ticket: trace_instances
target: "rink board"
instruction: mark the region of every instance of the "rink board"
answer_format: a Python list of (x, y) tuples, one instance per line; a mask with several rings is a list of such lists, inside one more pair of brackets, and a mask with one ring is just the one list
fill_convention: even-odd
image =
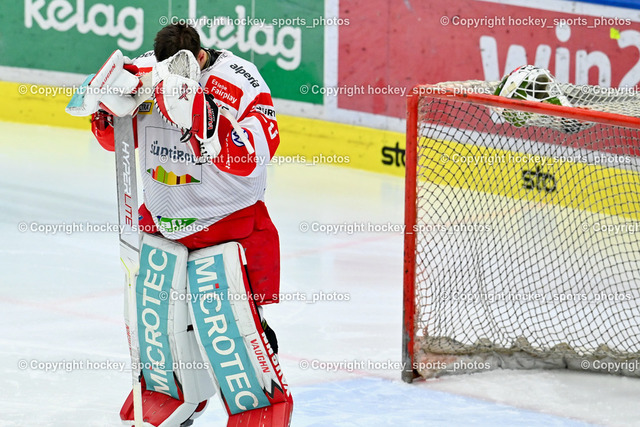
[[(272, 161), (272, 165), (289, 164), (303, 164), (307, 166), (329, 165), (354, 168), (400, 176), (404, 176), (404, 134), (402, 133), (302, 117), (296, 117), (277, 113), (281, 141), (276, 156)], [(90, 130), (90, 117), (74, 117), (65, 113), (65, 107), (70, 100), (74, 90), (73, 86), (65, 87), (0, 81), (0, 95), (6, 102), (0, 103), (0, 120), (5, 121)]]
[(418, 153), (418, 168), (425, 167), (424, 179), (437, 184), (461, 188), (539, 203), (550, 204), (598, 213), (621, 216), (636, 220), (640, 219), (640, 198), (637, 192), (640, 187), (640, 173), (634, 170), (608, 166), (605, 162), (610, 159), (620, 159), (621, 166), (631, 166), (634, 159), (630, 157), (612, 155), (604, 153), (597, 158), (600, 162), (588, 163), (565, 160), (582, 159), (578, 153), (556, 157), (525, 153), (463, 143), (423, 138)]

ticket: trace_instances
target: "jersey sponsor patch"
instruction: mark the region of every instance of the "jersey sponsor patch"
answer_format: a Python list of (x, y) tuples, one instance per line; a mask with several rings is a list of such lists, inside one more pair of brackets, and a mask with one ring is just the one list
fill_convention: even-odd
[(165, 232), (172, 233), (176, 232), (183, 229), (192, 224), (198, 219), (196, 218), (172, 218), (157, 216), (157, 220), (158, 228)]
[(273, 106), (267, 105), (256, 105), (255, 108), (258, 111), (268, 118), (272, 120), (276, 120), (276, 114), (275, 109)]
[(230, 68), (234, 70), (234, 73), (242, 76), (247, 79), (247, 80), (252, 87), (257, 88), (260, 84), (259, 80), (254, 77), (256, 76), (251, 75), (242, 65), (233, 63), (235, 64), (230, 64)]
[[(233, 142), (236, 146), (241, 147), (245, 146), (245, 144), (240, 137), (236, 130), (234, 129), (231, 133), (231, 138)], [(249, 139), (249, 135), (247, 131), (248, 130), (242, 129), (247, 139)]]
[(149, 100), (142, 103), (138, 108), (138, 114), (152, 114), (153, 108), (152, 109), (153, 104), (153, 100)]
[(221, 102), (237, 110), (239, 109), (241, 99), (243, 95), (242, 89), (235, 85), (219, 77), (210, 76), (205, 87), (205, 91), (213, 95), (217, 102)]
[(271, 121), (276, 121), (276, 112), (270, 94), (265, 92), (260, 92), (256, 97), (249, 108), (246, 109), (242, 115), (239, 120), (241, 121), (249, 115), (254, 115), (258, 112), (264, 118)]
[(149, 126), (145, 128), (145, 138), (149, 152), (145, 153), (144, 170), (154, 180), (160, 183), (171, 186), (200, 184), (202, 180), (202, 164), (196, 164), (197, 159), (191, 152), (187, 145), (179, 141), (181, 133), (178, 129), (154, 127)]

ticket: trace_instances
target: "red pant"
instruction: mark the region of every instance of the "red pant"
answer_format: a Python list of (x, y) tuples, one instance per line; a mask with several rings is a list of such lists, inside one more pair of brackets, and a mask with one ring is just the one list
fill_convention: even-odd
[[(247, 261), (247, 267), (249, 279), (254, 296), (258, 305), (263, 305), (278, 302), (279, 294), (280, 258), (278, 233), (270, 218), (264, 203), (259, 200), (256, 204), (233, 213), (203, 230), (183, 238), (177, 240), (191, 250), (203, 248), (231, 241), (236, 241), (244, 247)], [(150, 213), (144, 204), (139, 209), (140, 223), (145, 229), (157, 233), (157, 229)]]

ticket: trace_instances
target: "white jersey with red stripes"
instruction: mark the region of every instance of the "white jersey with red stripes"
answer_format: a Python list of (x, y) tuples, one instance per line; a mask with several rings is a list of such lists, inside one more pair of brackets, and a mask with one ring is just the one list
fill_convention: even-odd
[[(231, 213), (252, 205), (263, 199), (266, 186), (266, 168), (279, 143), (279, 134), (273, 105), (269, 89), (255, 66), (249, 62), (223, 50), (211, 66), (203, 70), (199, 81), (205, 92), (213, 95), (219, 108), (227, 108), (235, 117), (254, 149), (254, 153), (250, 154), (237, 134), (228, 128), (219, 128), (219, 137), (222, 151), (215, 160), (200, 164), (202, 159), (195, 159), (188, 144), (180, 142), (181, 131), (164, 120), (151, 100), (142, 104), (136, 117), (138, 145), (145, 204), (162, 234), (169, 239), (179, 239), (208, 227)], [(149, 72), (156, 62), (155, 55), (151, 51), (133, 60), (142, 72)]]

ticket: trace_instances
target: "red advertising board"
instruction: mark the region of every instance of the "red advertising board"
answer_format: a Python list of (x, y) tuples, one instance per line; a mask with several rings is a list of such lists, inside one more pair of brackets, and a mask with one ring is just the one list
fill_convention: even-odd
[(357, 87), (355, 91), (338, 91), (338, 107), (346, 109), (395, 117), (404, 117), (405, 105), (404, 95), (416, 84), (469, 79), (498, 80), (507, 72), (527, 63), (547, 68), (561, 81), (583, 84), (598, 84), (605, 87), (636, 87), (640, 81), (640, 22), (636, 21), (639, 11), (563, 1), (543, 0), (532, 2), (537, 8), (520, 6), (518, 0), (489, 1), (469, 0), (396, 1), (378, 0), (340, 0), (340, 16), (348, 19), (349, 24), (339, 27), (338, 83), (342, 88)]

